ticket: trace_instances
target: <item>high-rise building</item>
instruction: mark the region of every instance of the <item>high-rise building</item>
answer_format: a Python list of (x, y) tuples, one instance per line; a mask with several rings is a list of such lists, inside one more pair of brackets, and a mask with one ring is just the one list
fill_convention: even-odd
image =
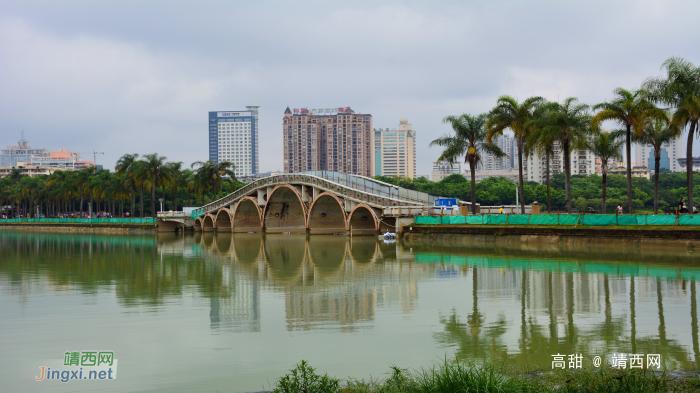
[[(669, 142), (662, 144), (661, 149), (660, 171), (684, 172), (686, 168), (681, 167), (678, 163), (678, 158), (684, 157), (685, 153), (683, 150), (683, 143), (681, 138), (677, 138)], [(641, 164), (646, 166), (651, 171), (655, 171), (654, 148), (649, 144), (635, 144), (635, 165)]]
[(506, 171), (518, 168), (517, 140), (509, 135), (500, 135), (493, 137), (492, 143), (497, 146), (507, 155), (503, 157), (495, 157), (494, 155), (484, 151), (481, 155), (481, 162), (477, 164), (477, 169), (487, 171), (491, 170)]
[(449, 165), (451, 164), (445, 160), (437, 162), (433, 162), (432, 172), (430, 178), (431, 181), (438, 182), (447, 177), (453, 174), (461, 174), (461, 166), (458, 162), (453, 165)]
[(355, 113), (350, 107), (326, 109), (294, 109), (294, 114), (288, 106), (284, 113), (283, 126), (283, 156), (284, 172), (289, 173), (316, 170), (325, 170), (367, 176), (373, 176), (372, 143), (373, 136), (372, 129), (372, 118), (370, 114)]
[(229, 161), (235, 165), (235, 176), (250, 176), (259, 172), (259, 145), (258, 106), (246, 106), (247, 110), (243, 111), (209, 112), (209, 160), (218, 163), (224, 161)]
[(414, 131), (406, 118), (400, 119), (399, 129), (374, 129), (374, 136), (375, 155), (374, 160), (374, 176), (395, 176), (408, 177), (412, 179), (416, 177), (416, 131)]
[[(596, 173), (596, 162), (597, 158), (593, 153), (588, 150), (570, 150), (571, 171), (571, 175), (582, 175), (589, 176)], [(526, 180), (541, 183), (546, 182), (547, 171), (546, 155), (532, 154), (527, 160), (523, 170), (527, 173)], [(550, 179), (555, 173), (564, 173), (564, 153), (560, 146), (559, 142), (555, 142), (552, 148), (552, 152), (550, 155)]]

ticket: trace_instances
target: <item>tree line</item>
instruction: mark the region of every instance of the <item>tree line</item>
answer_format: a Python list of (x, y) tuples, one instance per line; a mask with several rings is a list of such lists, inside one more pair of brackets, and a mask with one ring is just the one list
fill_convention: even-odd
[(27, 217), (27, 213), (35, 216), (37, 211), (47, 217), (72, 216), (81, 216), (85, 213), (107, 212), (112, 216), (124, 216), (128, 212), (131, 217), (153, 216), (160, 208), (159, 198), (163, 198), (163, 210), (179, 210), (183, 203), (190, 205), (208, 203), (241, 187), (245, 183), (238, 182), (233, 171), (234, 164), (227, 162), (198, 161), (192, 164), (190, 169), (184, 168), (182, 162), (168, 162), (166, 157), (154, 153), (145, 155), (139, 159), (139, 154), (125, 154), (117, 162), (114, 172), (88, 167), (76, 171), (58, 170), (51, 174), (32, 177), (23, 174), (16, 168), (10, 175), (0, 179), (0, 207), (10, 206), (6, 214), (11, 217)]
[[(531, 97), (521, 101), (507, 95), (499, 97), (494, 108), (487, 113), (476, 115), (466, 114), (444, 117), (443, 122), (451, 125), (453, 132), (431, 141), (430, 146), (441, 146), (443, 150), (438, 160), (445, 160), (453, 164), (462, 159), (469, 164), (471, 176), (469, 200), (478, 203), (487, 202), (478, 198), (475, 169), (485, 153), (501, 158), (506, 154), (492, 141), (507, 130), (513, 131), (517, 142), (518, 178), (518, 192), (523, 214), (527, 202), (523, 172), (524, 158), (534, 154), (543, 155), (546, 163), (546, 204), (548, 208), (559, 203), (552, 201), (550, 162), (556, 145), (563, 153), (564, 205), (570, 213), (574, 203), (572, 189), (571, 154), (586, 148), (601, 159), (600, 211), (607, 211), (608, 185), (608, 161), (624, 159), (627, 163), (626, 174), (626, 204), (629, 212), (634, 211), (635, 202), (631, 163), (631, 142), (653, 145), (655, 162), (653, 200), (654, 212), (658, 212), (660, 171), (659, 166), (661, 146), (681, 136), (682, 132), (687, 130), (687, 162), (685, 188), (689, 207), (693, 206), (693, 184), (692, 149), (694, 137), (700, 136), (700, 67), (682, 58), (672, 57), (661, 64), (667, 75), (647, 78), (638, 89), (630, 90), (619, 88), (615, 89), (611, 100), (591, 106), (580, 102), (573, 96), (559, 102), (551, 102), (542, 97)], [(600, 124), (610, 121), (621, 127), (610, 132), (603, 131)]]

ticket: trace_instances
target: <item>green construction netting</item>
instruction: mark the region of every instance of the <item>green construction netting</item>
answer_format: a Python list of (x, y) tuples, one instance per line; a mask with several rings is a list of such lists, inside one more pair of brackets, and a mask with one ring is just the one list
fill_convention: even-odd
[(444, 222), (442, 223), (455, 224), (466, 224), (466, 216), (443, 216), (442, 221)]
[[(583, 225), (601, 226), (610, 225), (617, 225), (617, 220), (616, 216), (610, 215), (585, 215), (582, 217), (583, 221)], [(636, 224), (636, 219), (635, 222)]]
[[(646, 225), (673, 225), (676, 221), (677, 216), (673, 215), (646, 215)], [(645, 218), (642, 216), (638, 216), (638, 218)]]
[(559, 225), (574, 225), (579, 223), (579, 221), (580, 215), (576, 214), (559, 214)]
[(558, 219), (557, 215), (533, 215), (530, 219), (530, 225), (557, 225), (558, 223)]
[(700, 216), (696, 215), (697, 216), (685, 215), (681, 215), (683, 216), (679, 216), (679, 224), (682, 225), (691, 225), (695, 226), (696, 225), (700, 225)]
[(467, 216), (467, 223), (470, 224), (483, 224), (483, 216), (481, 215), (477, 215), (479, 216)]
[(485, 215), (484, 218), (484, 223), (487, 224), (504, 224), (506, 223), (507, 215), (503, 214), (504, 215)]
[[(638, 222), (637, 217), (639, 216), (631, 215), (618, 215), (617, 218), (618, 225), (639, 225)], [(645, 224), (640, 224), (643, 225)]]
[(525, 225), (529, 224), (530, 215), (509, 215), (508, 218), (508, 224), (519, 225)]

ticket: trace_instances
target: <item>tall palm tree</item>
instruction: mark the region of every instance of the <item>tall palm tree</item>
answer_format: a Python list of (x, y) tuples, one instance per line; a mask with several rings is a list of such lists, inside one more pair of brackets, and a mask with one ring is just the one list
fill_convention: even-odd
[(649, 78), (642, 86), (647, 91), (650, 100), (668, 105), (675, 110), (672, 119), (673, 125), (682, 130), (688, 127), (687, 144), (686, 148), (687, 166), (686, 170), (688, 198), (688, 205), (693, 206), (693, 170), (692, 159), (693, 137), (700, 136), (700, 67), (684, 59), (677, 57), (671, 57), (662, 64), (662, 68), (666, 68), (668, 78)]
[(156, 206), (156, 188), (164, 183), (167, 183), (168, 175), (166, 157), (160, 156), (156, 153), (144, 155), (142, 162), (144, 162), (146, 177), (151, 186), (151, 213), (155, 218)]
[(199, 184), (199, 192), (205, 192), (211, 183), (214, 187), (214, 194), (213, 199), (216, 200), (224, 178), (227, 177), (232, 180), (236, 180), (234, 172), (235, 166), (232, 162), (224, 161), (217, 163), (209, 160), (205, 162), (197, 161), (191, 164), (192, 169), (196, 166), (200, 167), (196, 171), (196, 177)]
[(608, 164), (609, 160), (613, 159), (618, 160), (622, 160), (621, 150), (625, 142), (624, 140), (625, 130), (616, 130), (611, 132), (598, 131), (588, 140), (587, 149), (600, 158), (601, 162), (602, 190), (602, 198), (601, 213), (606, 214), (606, 208), (607, 186)]
[(79, 170), (75, 178), (76, 190), (80, 197), (80, 201), (79, 212), (81, 217), (83, 213), (83, 209), (84, 197), (86, 193), (85, 189), (85, 185), (94, 174), (95, 174), (96, 168), (95, 166), (90, 166)]
[(524, 124), (527, 131), (527, 138), (525, 141), (525, 148), (526, 156), (533, 154), (540, 156), (544, 154), (545, 158), (546, 172), (547, 204), (548, 213), (551, 213), (551, 168), (550, 163), (554, 145), (557, 140), (557, 134), (550, 131), (549, 133), (539, 132), (541, 127), (537, 126), (534, 120), (539, 119), (547, 115), (549, 108), (546, 101), (541, 101), (534, 111), (532, 120)]
[(456, 162), (459, 157), (464, 156), (464, 163), (469, 163), (471, 175), (471, 201), (472, 213), (476, 215), (476, 183), (475, 172), (477, 164), (481, 161), (481, 153), (485, 151), (492, 154), (496, 157), (502, 157), (506, 155), (498, 146), (493, 145), (489, 145), (486, 138), (487, 134), (485, 127), (487, 119), (486, 114), (475, 116), (467, 114), (463, 114), (460, 116), (448, 116), (443, 119), (443, 122), (451, 125), (454, 135), (445, 135), (432, 141), (428, 146), (442, 146), (444, 149), (437, 161), (447, 160), (451, 165)]
[(173, 195), (174, 201), (174, 211), (178, 211), (178, 190), (181, 188), (185, 188), (188, 174), (182, 171), (183, 162), (172, 162), (168, 164), (169, 166), (170, 177), (171, 179), (170, 189)]
[[(134, 186), (138, 189), (140, 194), (139, 205), (140, 218), (146, 217), (144, 215), (144, 188), (150, 187), (149, 177), (148, 174), (146, 164), (144, 161), (140, 160), (133, 163), (129, 172), (130, 182), (133, 182)], [(133, 211), (133, 205), (132, 208)]]
[(564, 156), (565, 182), (565, 190), (567, 211), (571, 213), (571, 186), (570, 182), (571, 174), (571, 150), (584, 147), (586, 143), (586, 137), (591, 131), (591, 118), (588, 105), (578, 103), (577, 98), (569, 97), (560, 104), (556, 102), (547, 103), (546, 113), (542, 116), (534, 119), (527, 123), (526, 128), (531, 128), (533, 134), (531, 137), (536, 139), (543, 138), (552, 138), (558, 140), (562, 148)]
[(133, 217), (135, 213), (135, 199), (134, 195), (136, 187), (136, 182), (134, 181), (133, 174), (134, 166), (138, 158), (138, 154), (126, 154), (118, 159), (115, 167), (116, 175), (122, 178), (123, 183), (129, 190), (129, 198), (131, 202), (131, 208), (130, 213)]
[(523, 174), (523, 160), (524, 148), (523, 143), (527, 136), (528, 129), (524, 125), (533, 119), (533, 114), (538, 105), (544, 102), (543, 97), (531, 97), (520, 103), (514, 98), (507, 95), (504, 95), (498, 98), (496, 107), (491, 110), (488, 114), (488, 120), (486, 124), (486, 128), (488, 132), (486, 137), (489, 145), (493, 145), (492, 140), (495, 135), (503, 135), (504, 130), (509, 129), (514, 132), (517, 140), (518, 152), (519, 188), (521, 207), (521, 214), (525, 213), (524, 183)]
[(621, 88), (614, 89), (615, 98), (609, 102), (599, 103), (592, 108), (599, 111), (592, 119), (593, 128), (598, 128), (603, 121), (610, 120), (615, 122), (625, 127), (626, 133), (627, 189), (628, 209), (630, 213), (633, 211), (633, 193), (631, 175), (632, 164), (631, 153), (632, 131), (634, 127), (635, 134), (640, 132), (648, 118), (666, 118), (667, 114), (662, 110), (656, 107), (647, 99), (648, 93), (644, 90), (631, 91)]
[(668, 143), (680, 137), (681, 131), (678, 127), (662, 120), (657, 119), (650, 122), (643, 128), (639, 134), (635, 136), (634, 141), (643, 144), (648, 144), (652, 146), (654, 150), (654, 160), (655, 164), (654, 171), (654, 213), (658, 214), (659, 183), (661, 148), (663, 144)]

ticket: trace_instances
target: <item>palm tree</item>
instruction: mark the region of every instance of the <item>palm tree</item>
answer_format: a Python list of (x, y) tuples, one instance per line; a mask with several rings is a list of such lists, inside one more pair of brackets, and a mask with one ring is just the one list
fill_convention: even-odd
[(210, 160), (205, 162), (197, 161), (191, 164), (191, 167), (200, 166), (196, 171), (196, 177), (199, 187), (198, 193), (201, 193), (209, 189), (210, 185), (214, 184), (214, 200), (217, 200), (218, 191), (220, 190), (223, 179), (228, 176), (232, 181), (236, 180), (234, 172), (235, 166), (232, 162), (224, 161), (217, 163)]
[(572, 148), (576, 149), (584, 147), (586, 143), (586, 136), (591, 132), (590, 124), (591, 118), (588, 112), (589, 106), (584, 104), (580, 104), (577, 99), (573, 97), (569, 97), (560, 104), (555, 102), (545, 104), (546, 108), (545, 114), (528, 122), (525, 127), (533, 130), (531, 138), (537, 139), (544, 138), (548, 138), (559, 141), (564, 155), (565, 183), (566, 204), (568, 212), (571, 212), (571, 187), (570, 183), (571, 171), (571, 162), (570, 153)]
[(622, 160), (621, 150), (625, 142), (623, 138), (625, 134), (625, 130), (616, 130), (611, 132), (599, 131), (588, 141), (587, 147), (592, 153), (600, 158), (601, 162), (602, 188), (602, 200), (601, 211), (604, 215), (606, 212), (607, 181), (608, 169), (608, 163), (610, 159)]
[(125, 187), (129, 188), (129, 198), (131, 202), (131, 209), (130, 214), (133, 216), (135, 212), (135, 199), (134, 194), (136, 186), (136, 183), (133, 178), (133, 174), (134, 166), (138, 158), (138, 154), (124, 154), (117, 162), (115, 167), (116, 175), (122, 178)]
[[(150, 187), (146, 165), (144, 161), (140, 160), (133, 163), (129, 172), (129, 183), (133, 182), (134, 186), (139, 189), (140, 195), (139, 203), (139, 207), (140, 217), (143, 218), (144, 216), (144, 188)], [(133, 205), (132, 208), (133, 211)]]
[(95, 173), (96, 167), (94, 166), (90, 166), (79, 170), (76, 176), (75, 181), (77, 191), (80, 195), (80, 201), (79, 212), (81, 217), (82, 217), (85, 192), (85, 185), (89, 180)]
[(542, 101), (537, 107), (533, 113), (533, 119), (524, 125), (528, 130), (525, 148), (526, 156), (530, 154), (545, 155), (546, 169), (547, 204), (548, 213), (551, 213), (551, 170), (550, 163), (554, 145), (557, 140), (557, 134), (551, 132), (547, 133), (541, 132), (535, 132), (540, 130), (533, 120), (540, 119), (547, 114), (549, 107), (546, 102)]
[(667, 78), (650, 78), (642, 85), (646, 90), (651, 101), (668, 105), (675, 110), (672, 119), (672, 124), (682, 130), (688, 127), (688, 131), (686, 151), (687, 163), (686, 173), (687, 179), (688, 205), (693, 206), (693, 173), (692, 158), (693, 136), (700, 136), (700, 67), (684, 59), (677, 57), (671, 57), (662, 64), (662, 68), (666, 68), (668, 76)]
[(167, 178), (168, 174), (166, 161), (167, 157), (160, 156), (156, 153), (144, 155), (143, 163), (144, 163), (146, 177), (151, 186), (151, 213), (155, 218), (156, 206), (156, 187), (163, 184), (160, 183), (167, 183)]
[(183, 162), (172, 162), (167, 165), (169, 165), (169, 169), (171, 181), (170, 188), (174, 198), (174, 211), (178, 211), (178, 190), (181, 188), (185, 188), (187, 180), (188, 174), (182, 171)]
[(485, 127), (487, 119), (486, 114), (476, 116), (472, 116), (468, 114), (463, 114), (460, 116), (448, 116), (443, 119), (443, 123), (447, 123), (451, 125), (454, 135), (445, 135), (432, 141), (428, 146), (442, 146), (444, 150), (438, 160), (439, 161), (445, 160), (453, 165), (459, 157), (464, 156), (464, 162), (469, 163), (471, 175), (471, 201), (472, 213), (476, 215), (476, 183), (475, 172), (477, 164), (481, 161), (481, 152), (484, 151), (492, 154), (496, 157), (502, 157), (506, 154), (497, 146), (493, 145), (489, 145), (486, 138), (487, 134)]
[(681, 130), (673, 124), (658, 119), (652, 121), (643, 128), (641, 133), (635, 136), (634, 141), (643, 144), (648, 144), (652, 146), (654, 150), (654, 160), (655, 164), (654, 171), (654, 213), (658, 214), (659, 185), (659, 181), (661, 149), (662, 145), (672, 141), (680, 136)]
[(492, 140), (495, 135), (503, 135), (504, 130), (509, 129), (513, 131), (517, 139), (518, 151), (519, 187), (521, 206), (521, 214), (525, 213), (524, 183), (523, 176), (523, 142), (527, 135), (528, 130), (524, 125), (533, 119), (533, 113), (539, 104), (545, 101), (540, 97), (532, 97), (527, 99), (520, 103), (515, 98), (505, 95), (498, 98), (496, 107), (489, 112), (486, 127), (488, 131), (486, 137), (489, 145), (493, 145)]
[(592, 107), (595, 110), (600, 110), (592, 119), (593, 128), (598, 128), (603, 121), (611, 120), (625, 127), (626, 133), (627, 189), (628, 209), (630, 213), (633, 211), (633, 193), (631, 175), (632, 164), (631, 153), (632, 129), (634, 128), (635, 133), (639, 133), (646, 122), (647, 118), (666, 118), (667, 114), (662, 110), (656, 107), (649, 101), (645, 98), (649, 95), (645, 90), (639, 90), (632, 92), (622, 88), (618, 88), (613, 91), (615, 98), (611, 101), (598, 104)]

